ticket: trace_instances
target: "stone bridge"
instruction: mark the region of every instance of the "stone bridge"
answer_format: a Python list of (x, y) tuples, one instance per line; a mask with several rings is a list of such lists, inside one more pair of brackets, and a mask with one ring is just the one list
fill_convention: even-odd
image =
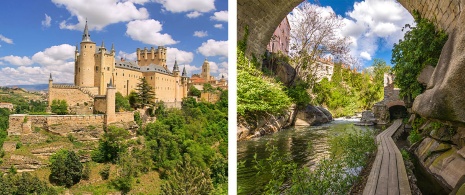
[[(254, 54), (258, 57), (265, 52), (266, 46), (270, 40), (274, 31), (284, 17), (304, 0), (238, 0), (237, 4), (238, 24), (238, 34), (237, 39), (241, 41), (244, 36), (246, 27), (248, 27), (249, 33), (247, 44), (247, 55)], [(443, 29), (448, 33), (453, 31), (457, 24), (461, 9), (462, 0), (447, 0), (443, 1), (431, 0), (397, 0), (412, 14), (414, 10), (418, 10), (421, 16), (434, 22), (439, 27)]]

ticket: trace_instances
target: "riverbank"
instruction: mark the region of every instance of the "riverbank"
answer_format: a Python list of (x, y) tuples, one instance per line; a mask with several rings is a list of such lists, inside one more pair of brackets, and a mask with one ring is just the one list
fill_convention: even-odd
[(334, 120), (331, 113), (324, 108), (318, 106), (308, 105), (305, 108), (296, 110), (297, 109), (296, 105), (292, 105), (286, 110), (283, 113), (275, 115), (268, 114), (264, 114), (252, 117), (252, 116), (247, 117), (239, 116), (238, 115), (237, 137), (237, 142), (241, 141), (248, 140), (266, 135), (272, 134), (280, 131), (284, 129), (290, 128), (296, 126), (317, 126), (325, 124), (330, 122)]

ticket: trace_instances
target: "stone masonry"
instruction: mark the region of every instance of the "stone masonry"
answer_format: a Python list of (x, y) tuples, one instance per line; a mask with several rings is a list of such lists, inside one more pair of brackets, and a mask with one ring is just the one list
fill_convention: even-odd
[(250, 56), (251, 54), (255, 54), (257, 56), (263, 55), (275, 29), (286, 16), (295, 7), (300, 4), (303, 0), (237, 0), (237, 6), (238, 22), (237, 20), (238, 30), (237, 39), (242, 40), (245, 34), (245, 28), (248, 27), (249, 33), (246, 55)]

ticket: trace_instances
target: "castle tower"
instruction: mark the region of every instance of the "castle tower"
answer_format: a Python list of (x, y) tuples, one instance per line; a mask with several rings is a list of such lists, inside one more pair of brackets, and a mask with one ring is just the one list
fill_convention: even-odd
[(50, 107), (52, 103), (53, 96), (52, 95), (52, 91), (53, 83), (52, 74), (50, 73), (49, 81), (48, 86), (48, 106)]
[(185, 65), (182, 72), (182, 74), (181, 81), (183, 93), (182, 95), (184, 95), (181, 97), (185, 98), (183, 97), (187, 97), (188, 91), (188, 80), (187, 73), (185, 67)]
[(110, 83), (107, 85), (106, 98), (106, 103), (105, 122), (107, 124), (109, 124), (116, 121), (115, 106), (115, 99), (116, 89), (113, 85), (112, 79), (110, 79)]
[(205, 57), (205, 60), (202, 66), (201, 77), (202, 78), (206, 79), (204, 80), (208, 82), (210, 79), (210, 68), (208, 60)]
[(94, 87), (94, 73), (95, 59), (94, 55), (96, 47), (95, 43), (91, 41), (90, 36), (88, 29), (87, 20), (86, 23), (81, 43), (80, 42), (81, 52), (78, 56), (75, 65), (76, 69), (75, 78), (75, 86), (86, 87)]

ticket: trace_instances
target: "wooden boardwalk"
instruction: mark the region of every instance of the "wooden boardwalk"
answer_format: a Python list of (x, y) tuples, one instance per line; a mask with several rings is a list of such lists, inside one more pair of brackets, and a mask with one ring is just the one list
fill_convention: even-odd
[(401, 125), (403, 120), (397, 118), (390, 127), (378, 135), (376, 138), (378, 146), (378, 151), (365, 187), (363, 193), (365, 195), (410, 195), (411, 193), (408, 179), (401, 153), (393, 141), (392, 136)]

